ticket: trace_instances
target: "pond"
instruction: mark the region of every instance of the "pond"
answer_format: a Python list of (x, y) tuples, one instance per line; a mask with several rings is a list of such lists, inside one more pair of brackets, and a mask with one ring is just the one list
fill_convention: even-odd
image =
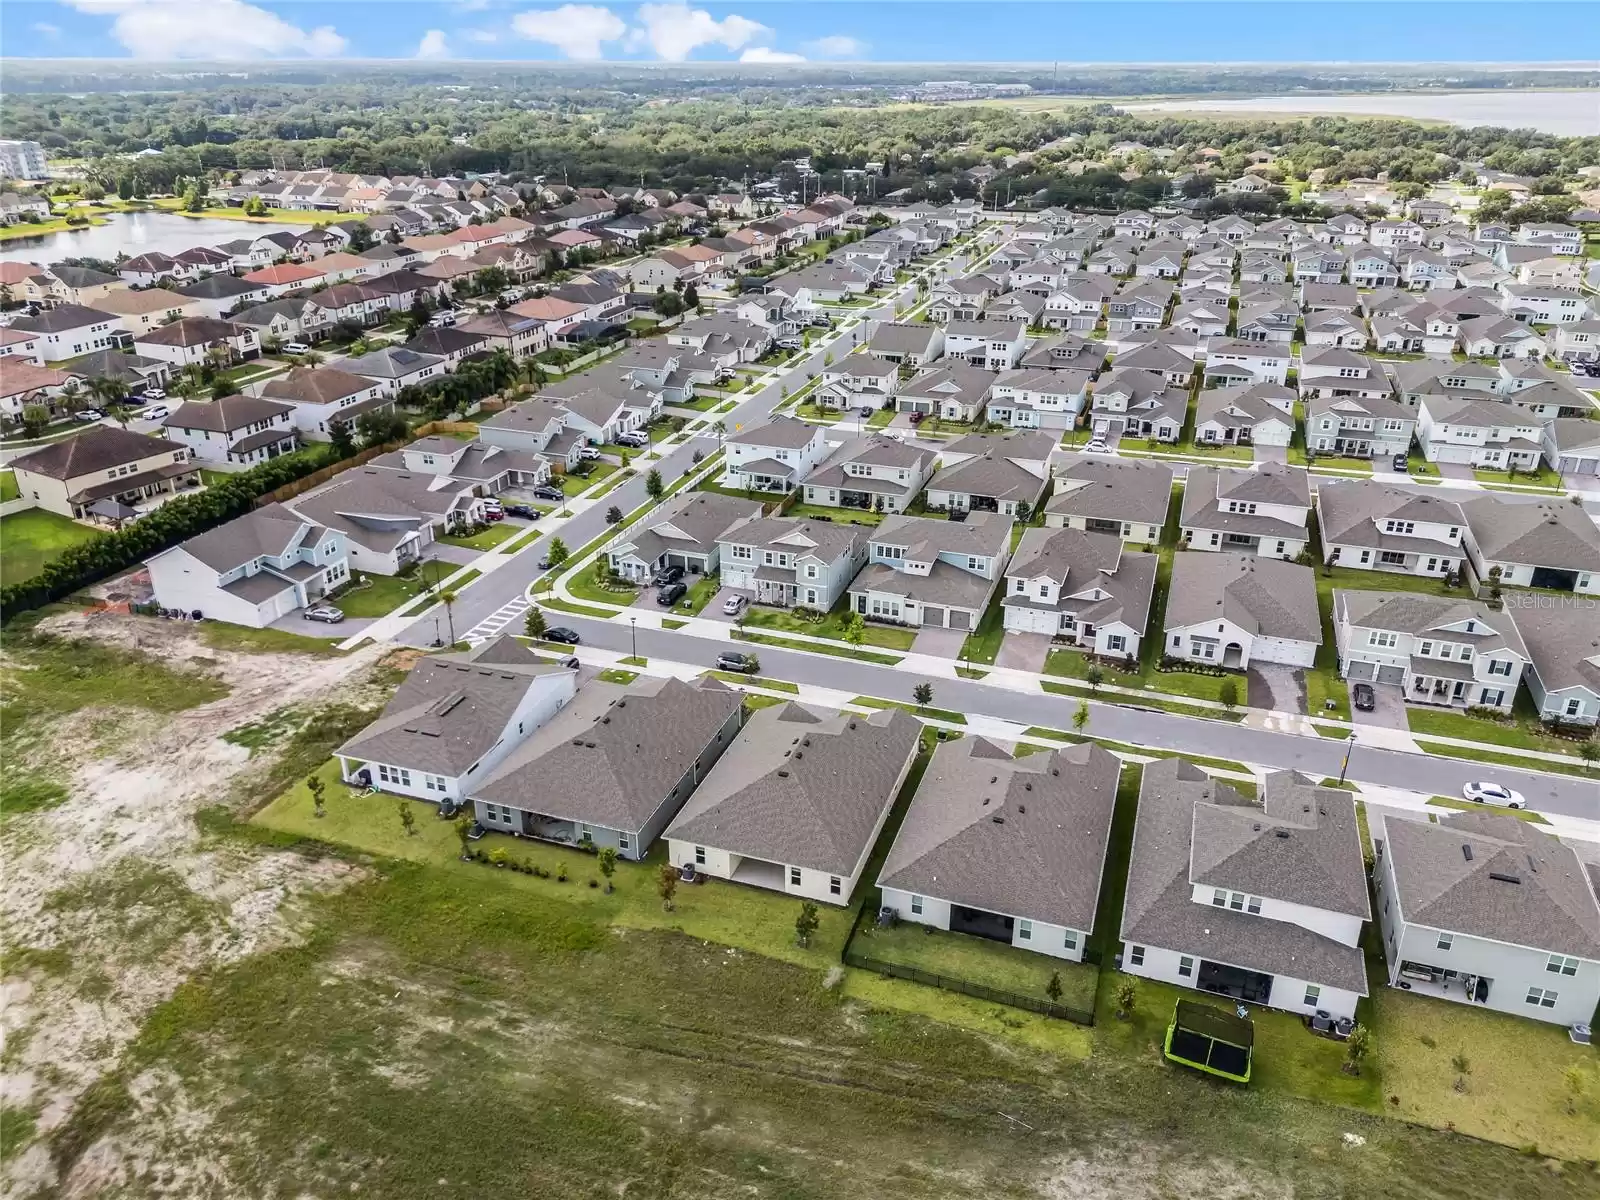
[(231, 240), (289, 230), (302, 231), (308, 226), (185, 216), (169, 212), (126, 212), (106, 214), (106, 224), (47, 234), (34, 238), (16, 238), (0, 243), (0, 261), (24, 261), (45, 264), (71, 257), (87, 257), (114, 260), (119, 252), (134, 256), (152, 250), (173, 254), (198, 246), (211, 246)]

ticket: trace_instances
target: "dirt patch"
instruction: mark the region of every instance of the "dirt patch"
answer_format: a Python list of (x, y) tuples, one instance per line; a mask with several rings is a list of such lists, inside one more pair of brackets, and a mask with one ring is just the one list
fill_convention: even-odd
[(1282, 1181), (1258, 1174), (1247, 1174), (1231, 1164), (1220, 1162), (1168, 1162), (1150, 1149), (1131, 1146), (1086, 1157), (1065, 1158), (1046, 1164), (1047, 1173), (1037, 1188), (1043, 1200), (1154, 1200), (1174, 1196), (1205, 1196), (1215, 1200), (1293, 1200), (1294, 1189)]
[[(98, 642), (212, 675), (229, 689), (224, 697), (172, 715), (126, 708), (86, 708), (16, 738), (20, 758), (48, 764), (67, 784), (67, 799), (51, 810), (13, 816), (3, 828), (7, 886), (0, 895), (0, 931), (21, 965), (8, 973), (0, 1030), (4, 1033), (0, 1101), (9, 1109), (37, 1111), (37, 1132), (44, 1137), (68, 1119), (77, 1098), (116, 1063), (150, 1011), (195, 973), (297, 939), (300, 900), (345, 883), (355, 871), (348, 863), (204, 844), (194, 817), (199, 809), (223, 802), (250, 771), (266, 768), (246, 747), (222, 740), (222, 734), (291, 704), (312, 712), (320, 704), (381, 695), (383, 684), (370, 681), (384, 650), (375, 646), (338, 658), (216, 650), (202, 644), (191, 626), (111, 614), (72, 612), (41, 621), (38, 632)], [(0, 1167), (5, 1192), (20, 1194), (55, 1183), (51, 1160), (38, 1142)], [(81, 1159), (70, 1190), (83, 1195), (122, 1176), (118, 1160), (139, 1147), (99, 1146)], [(209, 1175), (198, 1163), (194, 1183)]]

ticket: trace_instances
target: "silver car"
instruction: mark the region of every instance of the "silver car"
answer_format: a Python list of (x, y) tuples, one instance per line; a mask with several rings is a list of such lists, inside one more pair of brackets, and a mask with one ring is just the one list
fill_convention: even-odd
[(345, 618), (345, 614), (337, 607), (330, 605), (325, 605), (307, 609), (302, 615), (305, 620), (331, 624), (341, 623)]
[(722, 610), (725, 615), (735, 616), (741, 613), (748, 604), (748, 599), (741, 595), (733, 595), (724, 601)]

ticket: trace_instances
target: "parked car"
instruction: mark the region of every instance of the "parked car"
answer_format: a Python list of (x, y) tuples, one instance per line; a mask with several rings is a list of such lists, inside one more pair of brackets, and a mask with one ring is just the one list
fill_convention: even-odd
[(1090, 440), (1083, 448), (1083, 453), (1096, 454), (1110, 454), (1111, 452), (1109, 445), (1103, 438), (1095, 437)]
[(142, 395), (142, 402), (148, 402), (152, 401), (163, 400), (167, 398), (167, 393), (162, 389), (158, 387), (147, 387)]
[(539, 499), (557, 501), (564, 499), (564, 492), (560, 488), (550, 485), (539, 485), (532, 490), (532, 494)]
[(484, 512), (485, 520), (492, 522), (498, 522), (503, 521), (505, 514), (501, 508), (497, 507), (495, 508), (486, 508)]
[(1469, 801), (1514, 809), (1522, 809), (1525, 805), (1525, 797), (1520, 793), (1496, 782), (1468, 782), (1463, 789), (1463, 796)]
[(528, 505), (517, 503), (510, 503), (503, 506), (504, 512), (509, 515), (531, 520), (538, 520), (542, 514), (538, 509)]
[(661, 585), (657, 590), (656, 601), (659, 606), (668, 607), (674, 604), (687, 593), (687, 587), (681, 580)]
[(99, 421), (105, 418), (105, 413), (99, 409), (91, 408), (86, 408), (78, 411), (74, 415), (74, 419), (81, 422), (88, 423)]
[(926, 413), (920, 411), (916, 411), (911, 413), (909, 420), (911, 425), (916, 426), (920, 425), (926, 417)]
[(581, 664), (579, 659), (575, 656), (564, 656), (560, 661), (560, 665), (568, 669), (575, 671), (581, 669)]
[(864, 405), (860, 407), (858, 414), (863, 420), (871, 417), (874, 411), (872, 407)]
[(747, 597), (740, 595), (734, 595), (727, 598), (722, 605), (722, 612), (727, 615), (735, 616), (741, 613), (748, 605)]
[(139, 415), (141, 419), (156, 421), (164, 421), (170, 414), (170, 410), (165, 404), (157, 404), (144, 409)]
[(596, 447), (590, 446), (585, 446), (580, 449), (580, 461), (591, 462), (599, 461), (601, 457), (600, 451)]
[(302, 615), (304, 620), (332, 624), (341, 623), (345, 618), (343, 611), (333, 605), (324, 605), (306, 609)]
[(1353, 698), (1356, 709), (1363, 711), (1370, 712), (1374, 710), (1376, 705), (1376, 696), (1372, 685), (1363, 682), (1359, 682), (1354, 685), (1353, 692)]
[(580, 636), (575, 630), (565, 627), (558, 627), (548, 628), (544, 640), (575, 645), (581, 642)]
[(1397, 453), (1393, 455), (1392, 464), (1392, 470), (1398, 473), (1408, 473), (1408, 455), (1405, 453)]
[(754, 673), (758, 668), (758, 663), (752, 658), (741, 653), (729, 651), (719, 655), (716, 661), (717, 668), (724, 670), (745, 673)]
[(618, 434), (615, 439), (617, 444), (635, 448), (643, 447), (649, 445), (649, 435), (641, 431), (629, 431)]
[(676, 565), (669, 565), (664, 567), (656, 574), (653, 582), (658, 586), (677, 582), (682, 579), (684, 572), (683, 567)]
[(308, 343), (294, 341), (286, 344), (283, 348), (284, 353), (290, 355), (303, 355), (311, 352), (312, 348)]
[(455, 326), (458, 314), (452, 310), (441, 310), (430, 317), (429, 324), (436, 328)]

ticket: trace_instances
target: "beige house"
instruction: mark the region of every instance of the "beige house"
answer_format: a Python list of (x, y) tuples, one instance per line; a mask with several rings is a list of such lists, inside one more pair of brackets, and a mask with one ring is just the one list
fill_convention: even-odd
[[(41, 448), (11, 462), (21, 498), (49, 511), (77, 519), (93, 516), (121, 519), (146, 512), (177, 492), (199, 485), (199, 469), (188, 447), (166, 439), (152, 437), (107, 425), (97, 425), (75, 436)], [(115, 513), (112, 506), (136, 511)]]
[(196, 300), (163, 288), (132, 289), (124, 287), (109, 290), (94, 303), (97, 310), (119, 316), (123, 327), (137, 337), (180, 318), (206, 315)]

